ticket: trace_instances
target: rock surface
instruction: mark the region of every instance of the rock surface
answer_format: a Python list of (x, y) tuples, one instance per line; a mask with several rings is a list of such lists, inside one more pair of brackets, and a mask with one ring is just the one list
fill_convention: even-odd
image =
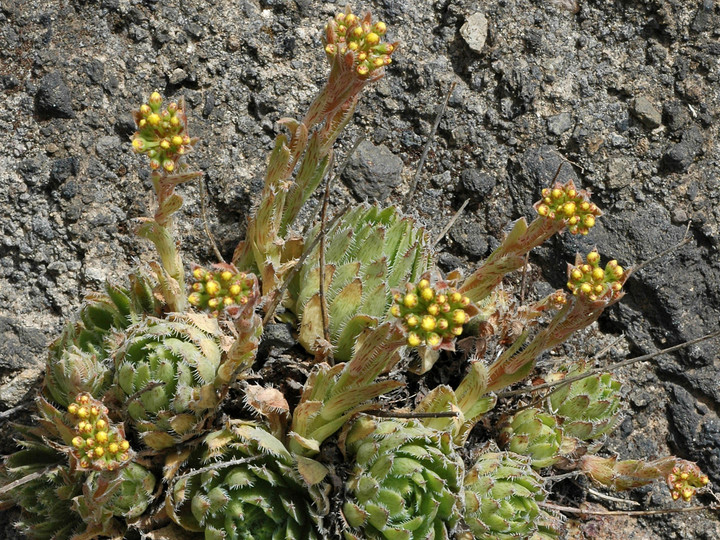
[[(477, 11), (478, 1), (411, 2), (406, 0), (370, 0), (353, 8), (370, 8), (402, 45), (383, 80), (367, 93), (337, 151), (340, 158), (361, 134), (393, 165), (393, 176), (373, 176), (372, 166), (348, 192), (340, 183), (333, 190), (339, 206), (356, 196), (401, 203), (441, 102), (452, 82), (457, 83), (409, 209), (438, 233), (467, 197), (472, 200), (460, 222), (441, 243), (444, 265), (473, 265), (496, 244), (510, 220), (530, 215), (540, 189), (557, 173), (591, 189), (605, 216), (587, 238), (560, 237), (530, 258), (555, 287), (564, 284), (565, 262), (597, 245), (603, 258), (617, 258), (625, 268), (648, 260), (688, 235), (690, 242), (631, 276), (626, 298), (600, 321), (602, 331), (624, 335), (627, 354), (645, 354), (717, 330), (720, 317), (720, 93), (720, 6), (711, 0), (638, 0), (634, 2), (489, 0), (482, 3), (488, 33), (481, 48), (466, 41), (461, 29)], [(130, 152), (131, 111), (153, 90), (187, 101), (192, 129), (203, 141), (191, 158), (206, 174), (209, 225), (226, 257), (243, 236), (245, 220), (261, 188), (265, 159), (282, 117), (299, 115), (322, 83), (326, 66), (318, 38), (324, 21), (344, 4), (311, 0), (70, 0), (0, 0), (0, 230), (0, 410), (11, 408), (32, 394), (47, 344), (87, 293), (151, 257), (150, 247), (131, 234), (136, 220), (147, 213), (149, 183), (141, 160)], [(628, 395), (628, 418), (609, 443), (609, 448), (633, 459), (671, 453), (696, 461), (720, 485), (720, 366), (717, 342), (709, 342), (622, 371)], [(720, 538), (718, 518), (695, 512), (617, 521), (627, 538)], [(197, 185), (187, 185), (179, 232), (187, 260), (210, 262), (214, 257), (203, 232)], [(659, 506), (673, 505), (662, 486), (633, 493), (630, 497)], [(597, 352), (589, 340), (578, 354), (590, 356)], [(5, 421), (2, 451), (12, 449)]]

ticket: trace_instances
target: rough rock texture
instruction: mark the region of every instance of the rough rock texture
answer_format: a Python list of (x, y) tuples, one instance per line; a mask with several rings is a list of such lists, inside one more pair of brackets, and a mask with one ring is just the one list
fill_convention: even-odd
[[(402, 202), (436, 113), (451, 83), (457, 82), (409, 210), (438, 232), (467, 197), (471, 201), (462, 219), (443, 241), (442, 265), (473, 264), (491, 251), (509, 220), (532, 213), (530, 206), (561, 164), (560, 178), (576, 177), (606, 213), (599, 225), (587, 238), (561, 237), (532, 258), (553, 285), (562, 286), (566, 261), (593, 246), (628, 267), (654, 257), (689, 233), (691, 242), (631, 276), (625, 299), (600, 321), (603, 331), (624, 334), (629, 355), (648, 353), (716, 330), (720, 316), (720, 93), (720, 7), (712, 0), (561, 1), (449, 0), (434, 1), (370, 0), (352, 5), (357, 10), (371, 8), (402, 44), (386, 76), (362, 101), (352, 127), (340, 142), (346, 150), (361, 133), (378, 148), (388, 149), (405, 164), (400, 181), (362, 176), (364, 193)], [(204, 140), (192, 159), (206, 174), (209, 225), (227, 257), (243, 234), (246, 217), (260, 189), (265, 157), (276, 133), (278, 118), (299, 114), (322, 83), (326, 67), (318, 36), (324, 21), (344, 3), (312, 0), (0, 0), (0, 229), (0, 410), (8, 409), (30, 396), (44, 358), (43, 348), (80, 303), (83, 293), (120, 276), (149, 255), (149, 246), (132, 236), (134, 220), (147, 212), (147, 175), (128, 145), (133, 126), (128, 112), (153, 90), (187, 100), (193, 131)], [(697, 461), (720, 485), (720, 363), (715, 340), (624, 370), (630, 414), (609, 447), (627, 457), (650, 457), (670, 452)], [(626, 538), (720, 538), (718, 518), (702, 513), (618, 520)], [(203, 232), (197, 185), (183, 187), (187, 203), (181, 219), (182, 246), (188, 259), (206, 263), (214, 258)], [(487, 20), (487, 39), (479, 53), (470, 48), (459, 32), (469, 17), (480, 9)], [(665, 507), (673, 504), (661, 485), (631, 494), (631, 498)], [(610, 538), (594, 531), (614, 529), (586, 526), (578, 538)], [(338, 207), (353, 196), (339, 183), (334, 192)], [(0, 449), (11, 450), (6, 421)], [(582, 353), (594, 354), (591, 341)]]

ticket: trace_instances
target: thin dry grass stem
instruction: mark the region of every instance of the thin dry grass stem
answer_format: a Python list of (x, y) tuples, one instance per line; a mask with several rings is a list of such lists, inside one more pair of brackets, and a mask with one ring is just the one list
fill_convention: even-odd
[(439, 124), (447, 106), (449, 99), (457, 84), (458, 83), (454, 81), (451, 85), (439, 110), (436, 116), (434, 124), (429, 135), (415, 173), (412, 185), (406, 197), (404, 206), (406, 211), (408, 207), (409, 207), (416, 190), (423, 167), (433, 141), (436, 132), (439, 126)]
[(586, 474), (582, 471), (578, 470), (575, 470), (570, 472), (561, 474), (544, 476), (541, 478), (546, 482), (550, 482), (554, 483), (570, 478), (576, 478), (580, 476), (584, 476)]
[(676, 244), (665, 250), (659, 253), (647, 260), (643, 262), (631, 267), (627, 272), (636, 272), (649, 265), (678, 249), (692, 240), (692, 238), (689, 234), (690, 227), (693, 222), (688, 222), (685, 233), (682, 240)]
[(27, 406), (29, 402), (25, 402), (16, 406), (1, 412), (0, 413), (0, 419), (3, 419), (11, 416), (17, 412), (23, 409), (27, 409)]
[(638, 502), (627, 499), (625, 499), (609, 496), (611, 495), (604, 494), (596, 490), (591, 488), (587, 488), (587, 492), (598, 498), (609, 501), (627, 504), (631, 506), (642, 506)]
[[(288, 273), (284, 282), (281, 287), (277, 289), (263, 319), (263, 325), (268, 324), (272, 318), (276, 309), (280, 302), (291, 281), (302, 267), (307, 258), (313, 250), (318, 244), (322, 236), (320, 233), (314, 240), (305, 250), (303, 254), (298, 260), (294, 267)], [(327, 229), (331, 229), (349, 209), (352, 205), (348, 204), (334, 217), (328, 225)]]
[(392, 411), (378, 410), (367, 410), (362, 413), (372, 416), (386, 418), (416, 419), (429, 418), (453, 418), (458, 416), (458, 412), (442, 412), (414, 413), (416, 412), (405, 413)]
[(241, 458), (233, 460), (219, 462), (210, 464), (199, 469), (193, 469), (182, 475), (175, 477), (172, 481), (172, 485), (187, 477), (202, 474), (214, 470), (222, 469), (228, 467), (250, 463), (256, 461), (263, 456), (252, 456), (245, 458)]
[(632, 511), (596, 511), (552, 504), (553, 503), (539, 502), (536, 504), (541, 507), (556, 511), (582, 515), (617, 516), (643, 516), (676, 513), (698, 512), (708, 510), (715, 510), (720, 508), (719, 504), (713, 504), (706, 506), (678, 507), (656, 509), (652, 510)]
[(219, 263), (224, 263), (226, 262), (221, 254), (213, 237), (208, 224), (205, 194), (205, 185), (202, 175), (198, 179), (198, 183), (201, 207), (201, 214), (205, 232), (207, 236), (216, 257)]
[(452, 217), (432, 244), (430, 249), (435, 249), (439, 242), (442, 240), (449, 230), (461, 215), (469, 203), (469, 199), (466, 199), (460, 208)]
[[(326, 230), (327, 210), (329, 199), (331, 181), (335, 177), (329, 175), (326, 180), (322, 204), (321, 213), (319, 256), (319, 291), (321, 314), (323, 329), (323, 337), (326, 343), (330, 343), (329, 319), (325, 295), (325, 250)], [(329, 348), (327, 360), (330, 365), (334, 365), (331, 347)], [(332, 156), (331, 162), (328, 168), (332, 169)]]
[(676, 351), (716, 337), (720, 336), (720, 330), (718, 330), (695, 339), (651, 353), (630, 359), (608, 366), (590, 369), (582, 374), (555, 382), (545, 383), (529, 389), (528, 388), (500, 393), (497, 397), (506, 397), (523, 394), (529, 391), (533, 392), (547, 388), (552, 388), (573, 383), (598, 373), (613, 372), (623, 367), (639, 362), (650, 360), (658, 356)]

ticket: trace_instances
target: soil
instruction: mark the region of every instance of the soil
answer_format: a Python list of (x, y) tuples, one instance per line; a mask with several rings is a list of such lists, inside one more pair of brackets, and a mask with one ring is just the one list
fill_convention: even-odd
[[(333, 189), (333, 209), (361, 197), (385, 203), (404, 203), (440, 104), (455, 83), (408, 209), (436, 236), (467, 199), (470, 205), (440, 243), (442, 269), (472, 268), (495, 248), (511, 220), (533, 215), (531, 205), (557, 172), (590, 190), (605, 215), (587, 237), (560, 236), (533, 253), (530, 260), (542, 283), (563, 287), (566, 262), (596, 246), (604, 260), (615, 257), (626, 269), (663, 254), (630, 277), (625, 298), (562, 353), (590, 357), (609, 342), (616, 342), (604, 363), (649, 353), (716, 331), (720, 316), (720, 137), (720, 6), (712, 0), (484, 0), (440, 0), (436, 1), (370, 0), (352, 5), (356, 12), (369, 8), (401, 45), (383, 79), (368, 90), (337, 149), (341, 159), (359, 136), (364, 136), (363, 150)], [(149, 181), (144, 162), (130, 151), (133, 110), (155, 89), (171, 99), (186, 98), (192, 133), (202, 139), (191, 160), (205, 175), (208, 225), (226, 259), (243, 236), (246, 219), (257, 200), (267, 156), (283, 116), (299, 116), (324, 81), (326, 65), (320, 41), (322, 25), (345, 4), (307, 0), (0, 0), (0, 286), (0, 411), (20, 407), (1, 418), (0, 454), (13, 451), (11, 421), (24, 421), (42, 373), (46, 347), (88, 293), (108, 279), (120, 282), (130, 269), (152, 257), (150, 246), (133, 235), (134, 222), (149, 211)], [(653, 458), (671, 453), (697, 462), (716, 486), (720, 484), (720, 363), (715, 339), (620, 370), (626, 397), (626, 418), (606, 448), (627, 458)], [(582, 521), (572, 527), (572, 538), (720, 539), (718, 513), (700, 512)], [(184, 186), (179, 232), (186, 260), (204, 264), (216, 260), (204, 231), (198, 184)], [(561, 504), (591, 501), (611, 510), (677, 506), (661, 484), (620, 495), (638, 506), (594, 496), (584, 484), (560, 484), (553, 499)], [(13, 539), (13, 511), (1, 515), (0, 536)], [(688, 236), (689, 242), (667, 254), (662, 253)], [(712, 503), (710, 494), (696, 503)]]

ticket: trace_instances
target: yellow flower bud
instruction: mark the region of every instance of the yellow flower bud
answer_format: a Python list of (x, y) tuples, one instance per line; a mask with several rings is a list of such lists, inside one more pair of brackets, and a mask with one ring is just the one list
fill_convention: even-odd
[(537, 211), (539, 215), (544, 217), (548, 216), (549, 212), (549, 207), (545, 204), (541, 204), (537, 207)]
[(587, 283), (583, 283), (580, 287), (580, 291), (584, 293), (585, 294), (589, 294), (592, 292), (592, 288), (591, 284)]
[(174, 170), (175, 166), (174, 162), (171, 160), (167, 160), (163, 162), (163, 167), (167, 172), (171, 172)]
[(462, 310), (458, 309), (453, 312), (453, 316), (452, 318), (453, 322), (457, 325), (463, 325), (467, 320), (467, 314)]
[(442, 339), (439, 335), (435, 333), (432, 333), (428, 335), (426, 339), (427, 343), (430, 347), (436, 347), (440, 345), (442, 341)]
[(437, 322), (437, 328), (442, 331), (446, 330), (449, 326), (448, 320), (444, 319), (439, 319)]
[(555, 188), (553, 190), (552, 188), (551, 194), (552, 198), (557, 199), (561, 198), (563, 194), (563, 192), (561, 189)]
[(171, 142), (166, 139), (162, 139), (160, 143), (160, 147), (166, 150), (170, 148), (171, 144), (169, 143)]
[(463, 331), (463, 327), (461, 326), (458, 326), (453, 328), (451, 332), (456, 336), (460, 336), (461, 335)]
[(568, 188), (566, 192), (566, 196), (569, 198), (574, 198), (577, 196), (577, 192), (575, 189), (571, 188)]
[(91, 448), (95, 446), (96, 442), (93, 438), (89, 438), (85, 440), (85, 444), (89, 447)]
[(393, 305), (390, 311), (393, 316), (397, 317), (401, 317), (401, 311), (399, 306), (397, 305)]
[(118, 453), (119, 449), (119, 448), (118, 444), (113, 442), (108, 445), (108, 450), (111, 454), (115, 454)]
[(592, 272), (592, 277), (593, 279), (598, 281), (603, 280), (605, 276), (605, 271), (601, 268), (594, 268)]
[(595, 222), (595, 217), (592, 215), (588, 215), (584, 217), (583, 221), (583, 225), (588, 228), (592, 228), (594, 226)]
[(418, 299), (416, 295), (412, 293), (409, 293), (405, 295), (403, 299), (403, 303), (405, 307), (412, 308), (418, 305)]
[(77, 416), (80, 418), (86, 418), (89, 416), (89, 412), (87, 408), (83, 406), (84, 407), (80, 407), (77, 412)]
[(198, 280), (202, 279), (204, 274), (204, 270), (203, 269), (198, 267), (199, 268), (195, 268), (192, 273), (194, 278)]
[(580, 269), (576, 268), (571, 271), (571, 277), (576, 280), (578, 280), (582, 278), (583, 277), (583, 273)]
[(387, 29), (386, 25), (383, 21), (379, 21), (374, 25), (374, 30), (377, 34), (382, 35), (386, 33)]
[(229, 281), (233, 276), (232, 272), (226, 270), (222, 272), (221, 272), (220, 276), (222, 280), (227, 281)]
[(148, 123), (152, 126), (157, 126), (160, 122), (160, 117), (157, 113), (153, 113), (149, 115), (147, 119)]
[(439, 311), (439, 306), (436, 304), (432, 304), (428, 306), (426, 310), (428, 314), (435, 316), (438, 315)]
[(432, 288), (426, 287), (428, 288), (423, 288), (420, 293), (421, 297), (426, 301), (429, 301), (433, 299), (434, 295), (434, 291)]
[(192, 293), (188, 296), (188, 301), (191, 305), (196, 306), (200, 304), (201, 300), (200, 294), (196, 292)]
[(77, 436), (72, 439), (72, 443), (74, 447), (78, 448), (78, 449), (82, 447), (84, 443), (84, 441), (82, 437)]
[(206, 292), (210, 295), (213, 296), (217, 294), (220, 290), (220, 286), (218, 282), (213, 280), (206, 282), (205, 288)]
[(68, 407), (68, 412), (72, 415), (76, 415), (76, 414), (78, 410), (78, 405), (74, 403), (71, 403)]
[(103, 456), (104, 454), (104, 449), (101, 447), (99, 447), (94, 450), (94, 453), (97, 458), (98, 456), (98, 458)]
[(108, 435), (106, 431), (98, 431), (95, 436), (96, 441), (100, 444), (104, 444), (108, 439)]
[(366, 76), (369, 72), (370, 71), (367, 65), (363, 64), (360, 64), (356, 69), (358, 75), (362, 76)]
[(241, 286), (237, 284), (234, 284), (230, 286), (229, 291), (232, 296), (237, 296), (242, 290)]
[(604, 288), (605, 287), (601, 284), (597, 284), (599, 285), (595, 285), (593, 289), (596, 294), (599, 294), (603, 292)]
[(143, 139), (139, 138), (135, 138), (134, 140), (133, 138), (132, 144), (133, 148), (137, 151), (142, 151), (144, 148), (144, 143)]
[(572, 216), (575, 212), (576, 208), (576, 206), (574, 202), (568, 202), (563, 205), (562, 210), (564, 214), (568, 217)]
[(159, 106), (162, 102), (162, 97), (159, 93), (155, 91), (155, 92), (151, 93), (149, 100), (150, 105), (157, 106)]
[(587, 256), (587, 262), (591, 264), (596, 264), (600, 261), (600, 256), (598, 252), (596, 251), (591, 251)]
[(226, 306), (228, 306), (234, 303), (234, 301), (232, 297), (225, 297), (223, 300), (223, 304)]
[(218, 298), (210, 298), (212, 299), (208, 300), (208, 306), (213, 309), (217, 308), (220, 302), (219, 302)]
[(99, 430), (105, 430), (107, 426), (107, 422), (106, 421), (102, 419), (98, 419), (96, 423), (95, 424), (95, 428)]
[(142, 105), (141, 105), (139, 110), (141, 114), (146, 116), (151, 113), (151, 109), (149, 105), (145, 104), (144, 104)]
[(127, 440), (123, 440), (119, 443), (121, 450), (125, 451), (129, 449), (130, 446), (128, 441)]
[(418, 326), (420, 322), (418, 317), (414, 315), (411, 314), (411, 315), (407, 317), (406, 321), (407, 325), (411, 328), (417, 327)]
[(435, 329), (436, 325), (436, 318), (430, 315), (428, 315), (423, 317), (421, 325), (422, 329), (426, 331), (427, 332), (429, 332)]
[(439, 304), (443, 304), (447, 302), (447, 296), (443, 294), (438, 294), (436, 300), (437, 303)]
[(172, 127), (177, 127), (180, 123), (180, 119), (176, 116), (172, 116), (174, 117), (170, 118), (170, 125), (174, 126)]
[(450, 294), (450, 301), (455, 304), (459, 304), (462, 303), (462, 295), (458, 292), (454, 292)]
[(408, 335), (407, 340), (407, 344), (412, 347), (416, 347), (420, 345), (421, 341), (420, 337), (417, 334), (413, 332)]

